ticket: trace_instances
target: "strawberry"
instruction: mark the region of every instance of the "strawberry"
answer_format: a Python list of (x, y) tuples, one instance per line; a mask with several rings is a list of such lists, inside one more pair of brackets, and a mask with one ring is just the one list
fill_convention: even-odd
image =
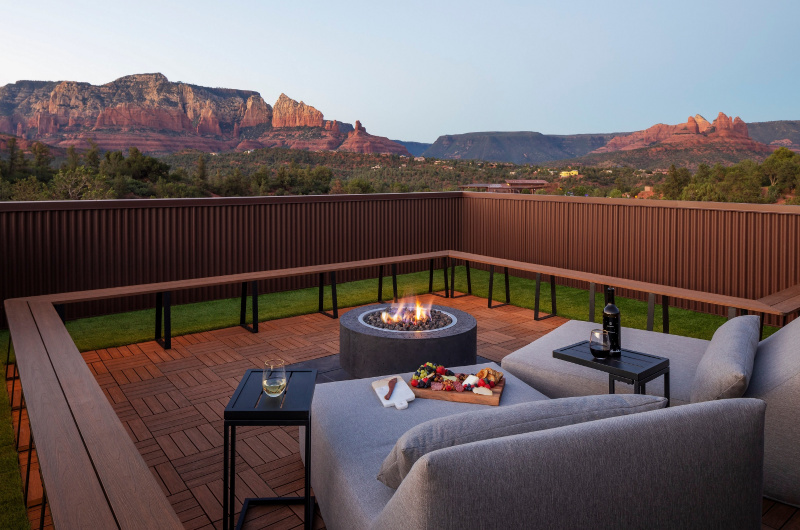
[(411, 382), (411, 386), (413, 387), (417, 387), (418, 385), (418, 380), (414, 379)]
[(444, 375), (446, 370), (445, 367), (440, 365), (436, 369), (436, 373), (440, 375)]
[(496, 384), (495, 381), (490, 381), (490, 388), (494, 388)]

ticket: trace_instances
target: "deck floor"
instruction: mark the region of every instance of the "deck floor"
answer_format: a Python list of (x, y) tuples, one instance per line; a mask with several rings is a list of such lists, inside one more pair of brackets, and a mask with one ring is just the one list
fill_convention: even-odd
[[(165, 351), (153, 341), (122, 347), (86, 352), (83, 356), (151, 470), (187, 529), (222, 528), (222, 412), (246, 369), (262, 367), (265, 359), (278, 357), (290, 364), (314, 362), (319, 371), (318, 383), (347, 378), (338, 365), (338, 322), (319, 313), (260, 323), (258, 335), (237, 327), (173, 338), (173, 349)], [(297, 427), (264, 427), (237, 429), (237, 513), (244, 497), (303, 495), (303, 467), (299, 457)], [(513, 306), (488, 309), (484, 298), (470, 296), (447, 300), (427, 295), (422, 301), (446, 305), (469, 312), (478, 320), (478, 356), (498, 362), (506, 355), (529, 343), (566, 321), (559, 317), (537, 322), (533, 320), (533, 311)], [(301, 504), (250, 508), (245, 528), (286, 529), (300, 527), (304, 521)], [(764, 499), (762, 521), (765, 528), (800, 528), (800, 510)], [(34, 449), (31, 470), (30, 517), (33, 528), (38, 528), (40, 509), (36, 505), (42, 497)], [(23, 411), (21, 440), (27, 440), (27, 422)], [(324, 522), (317, 509), (314, 528), (324, 528)], [(24, 477), (28, 453), (19, 453)], [(52, 527), (48, 511), (45, 525)], [(12, 416), (16, 430), (17, 416), (15, 412)]]

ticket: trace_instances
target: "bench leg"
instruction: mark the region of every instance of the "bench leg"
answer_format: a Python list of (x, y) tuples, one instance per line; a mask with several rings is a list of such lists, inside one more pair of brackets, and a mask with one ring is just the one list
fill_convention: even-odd
[(662, 294), (662, 330), (664, 334), (669, 334), (669, 297)]
[(734, 307), (729, 307), (728, 309), (727, 320), (734, 319), (737, 315), (737, 309)]
[(397, 264), (392, 264), (392, 276), (393, 294), (393, 298), (395, 303), (399, 302), (398, 301), (398, 296), (397, 273)]
[(246, 321), (247, 291), (248, 282), (242, 282), (241, 287), (240, 326), (253, 333), (258, 333), (258, 288), (257, 281), (249, 282), (251, 286), (252, 308), (252, 326), (247, 326)]
[(648, 301), (647, 324), (647, 331), (653, 331), (654, 323), (655, 298), (655, 293), (648, 293)]
[(384, 269), (383, 265), (379, 265), (378, 290), (378, 295), (377, 299), (378, 303), (382, 303), (384, 302), (382, 294), (383, 288), (383, 277)]
[[(165, 292), (161, 293), (156, 293), (156, 312), (155, 335), (155, 340), (165, 349), (171, 349), (171, 292)], [(162, 310), (163, 312), (163, 340), (161, 336), (162, 326)]]
[(229, 432), (230, 428), (226, 421), (224, 424), (223, 431), (224, 429), (223, 472), (223, 497), (222, 501), (223, 505), (223, 530), (228, 530), (230, 522), (228, 513), (229, 505)]
[(337, 296), (336, 291), (336, 278), (335, 271), (331, 271), (330, 276), (332, 300), (332, 304), (333, 308), (331, 313), (324, 311), (324, 283), (325, 285), (324, 273), (319, 273), (319, 313), (334, 319), (338, 318)]
[(24, 396), (24, 392), (21, 386), (21, 392), (20, 403), (18, 411), (18, 423), (16, 437), (16, 448), (18, 452), (20, 449), (21, 423), (22, 425), (22, 412), (25, 405)]
[(494, 265), (490, 265), (489, 275), (488, 298), (488, 308), (492, 308), (493, 294), (494, 267)]
[(596, 322), (596, 314), (595, 307), (596, 299), (595, 301), (596, 295), (596, 283), (589, 283), (589, 321), (593, 323)]
[(534, 320), (539, 321), (556, 316), (556, 295), (554, 278), (551, 274), (549, 278), (550, 284), (551, 306), (551, 313), (546, 316), (542, 317), (539, 316), (540, 300), (540, 295), (541, 273), (536, 273), (536, 280), (534, 310)]
[(759, 313), (759, 341), (763, 339), (764, 318), (764, 313)]
[(333, 318), (338, 320), (338, 306), (337, 295), (336, 272), (331, 270), (330, 275), (332, 294)]
[(448, 258), (444, 256), (443, 261), (443, 272), (445, 287), (444, 289), (445, 293), (444, 295), (437, 293), (433, 292), (434, 266), (434, 259), (430, 259), (429, 286), (429, 294), (440, 297), (445, 298), (449, 298), (450, 293), (450, 289), (448, 281), (448, 276), (447, 272), (448, 266)]
[(30, 477), (30, 472), (32, 457), (33, 443), (33, 439), (32, 430), (29, 425), (29, 439), (28, 448), (27, 465), (25, 481), (24, 488), (24, 498), (25, 506), (28, 506), (29, 485)]
[(444, 284), (445, 298), (449, 298), (449, 294), (450, 290), (449, 291), (448, 277), (447, 273), (448, 271), (448, 261), (449, 261), (447, 257), (444, 258), (443, 268)]
[(488, 308), (497, 308), (505, 306), (510, 304), (510, 291), (509, 278), (508, 267), (504, 267), (505, 283), (505, 303), (497, 305), (493, 305), (493, 287), (494, 271), (494, 267), (492, 264), (490, 267), (489, 292)]
[(467, 293), (456, 296), (455, 294), (455, 261), (454, 258), (451, 262), (451, 273), (450, 298), (459, 298), (467, 296), (472, 295), (471, 282), (469, 262), (465, 261), (466, 272), (467, 282)]
[(41, 470), (40, 473), (40, 479), (42, 483), (43, 489), (43, 495), (41, 507), (40, 521), (39, 530), (44, 530), (45, 512), (47, 505), (47, 495), (46, 491), (44, 487), (44, 482), (41, 476)]

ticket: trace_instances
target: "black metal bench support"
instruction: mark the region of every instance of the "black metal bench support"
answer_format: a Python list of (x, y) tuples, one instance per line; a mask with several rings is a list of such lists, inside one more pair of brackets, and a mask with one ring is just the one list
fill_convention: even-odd
[[(541, 279), (541, 273), (536, 273), (536, 280), (534, 310), (534, 320), (538, 321), (553, 317), (557, 315), (556, 290), (554, 276), (550, 275), (549, 280), (550, 286), (551, 312), (547, 316), (541, 317), (539, 316)], [(590, 301), (591, 312), (593, 317), (593, 303)]]
[[(156, 293), (156, 306), (155, 329), (155, 341), (165, 349), (171, 349), (171, 292)], [(162, 337), (162, 312), (163, 314), (163, 340)]]
[[(251, 281), (253, 282), (242, 282), (241, 287), (240, 326), (253, 333), (258, 333), (258, 325), (259, 321), (258, 314), (258, 281)], [(248, 283), (251, 285), (251, 291), (252, 321), (252, 325), (247, 325), (246, 321), (247, 299)]]
[[(647, 329), (649, 331), (653, 331), (654, 324), (655, 302), (655, 293), (648, 293), (648, 300)], [(662, 295), (662, 332), (668, 334), (669, 332), (669, 297)]]
[(595, 309), (596, 299), (596, 284), (592, 282), (589, 285), (589, 321), (594, 323), (596, 320), (596, 313)]
[(459, 298), (472, 295), (471, 278), (469, 261), (464, 261), (466, 270), (467, 286), (467, 293), (456, 296), (455, 293), (455, 259), (451, 259), (451, 263), (450, 286), (450, 298)]
[(330, 271), (330, 277), (332, 301), (332, 313), (324, 312), (324, 290), (325, 282), (324, 273), (319, 273), (319, 312), (333, 319), (338, 319), (338, 311), (336, 285), (336, 275), (335, 271)]
[[(397, 264), (391, 264), (392, 277), (393, 297), (395, 304), (398, 300), (397, 272)], [(384, 303), (383, 294), (383, 277), (384, 265), (379, 265), (379, 270), (378, 303)]]
[(448, 279), (448, 257), (443, 258), (444, 264), (443, 262), (444, 290), (445, 294), (443, 295), (433, 292), (434, 261), (434, 259), (430, 259), (429, 290), (429, 294), (433, 294), (435, 296), (446, 298), (450, 298), (450, 289)]
[(496, 308), (505, 306), (510, 304), (510, 297), (509, 274), (508, 267), (504, 267), (505, 283), (505, 303), (493, 306), (493, 294), (494, 272), (494, 265), (490, 265), (489, 287), (488, 298), (488, 308)]

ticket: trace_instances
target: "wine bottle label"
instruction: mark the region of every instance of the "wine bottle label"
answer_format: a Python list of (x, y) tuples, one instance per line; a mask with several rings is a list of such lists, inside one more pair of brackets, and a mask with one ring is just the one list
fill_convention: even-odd
[(615, 315), (604, 315), (603, 320), (603, 329), (609, 334), (610, 352), (613, 354), (619, 354), (621, 351), (621, 333), (619, 314)]

